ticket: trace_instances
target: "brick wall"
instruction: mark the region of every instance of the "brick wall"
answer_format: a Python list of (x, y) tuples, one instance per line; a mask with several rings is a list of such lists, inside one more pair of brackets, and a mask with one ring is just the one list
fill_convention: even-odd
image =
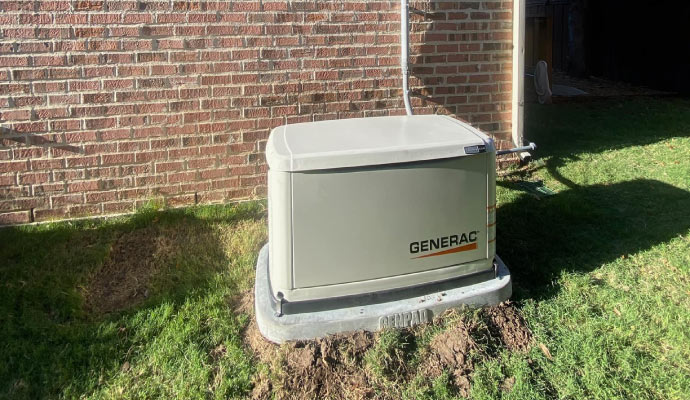
[[(266, 196), (266, 165), (262, 154), (270, 129), (280, 124), (329, 119), (403, 114), (399, 60), (399, 14), (397, 1), (337, 0), (297, 1), (0, 1), (0, 224), (128, 212), (153, 199), (174, 206), (228, 201)], [(510, 137), (512, 30), (512, 2), (497, 0), (441, 1), (411, 1), (416, 11), (411, 17), (411, 73), (412, 103), (416, 113), (453, 114), (503, 140)]]

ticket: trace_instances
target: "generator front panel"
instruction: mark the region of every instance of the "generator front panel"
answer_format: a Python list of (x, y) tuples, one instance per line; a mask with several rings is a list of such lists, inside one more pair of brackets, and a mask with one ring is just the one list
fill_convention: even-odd
[(297, 289), (360, 282), (365, 286), (367, 281), (427, 271), (467, 263), (466, 274), (486, 269), (488, 264), (471, 262), (488, 258), (487, 250), (487, 170), (489, 153), (449, 159), (383, 166), (291, 173), (292, 215), (291, 221), (292, 239), (292, 288)]

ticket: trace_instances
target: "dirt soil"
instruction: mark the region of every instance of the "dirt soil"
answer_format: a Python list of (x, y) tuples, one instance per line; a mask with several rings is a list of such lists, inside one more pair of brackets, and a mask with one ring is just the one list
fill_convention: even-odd
[(363, 364), (363, 357), (374, 344), (374, 334), (367, 332), (357, 332), (331, 336), (317, 340), (289, 342), (280, 347), (268, 341), (261, 335), (254, 317), (254, 299), (253, 292), (247, 291), (232, 301), (235, 311), (253, 316), (244, 332), (244, 342), (258, 360), (270, 366), (270, 373), (261, 372), (256, 376), (252, 393), (252, 399), (270, 399), (274, 391), (278, 399), (328, 398), (330, 399), (373, 398), (373, 385), (370, 383)]
[(423, 373), (431, 378), (437, 378), (445, 371), (449, 371), (455, 387), (461, 396), (466, 397), (469, 395), (470, 385), (470, 376), (473, 371), (473, 363), (470, 351), (479, 349), (471, 335), (473, 327), (459, 320), (454, 326), (442, 332), (434, 337), (431, 342), (429, 348), (429, 353), (422, 368)]
[(170, 246), (170, 240), (152, 227), (125, 232), (114, 242), (104, 264), (90, 279), (86, 289), (86, 307), (91, 313), (101, 314), (120, 311), (138, 304), (145, 300), (149, 294), (148, 288), (151, 280), (159, 268), (160, 263), (156, 262), (166, 251)]
[[(259, 361), (269, 366), (269, 372), (261, 371), (255, 379), (252, 399), (270, 399), (274, 394), (277, 399), (327, 398), (340, 399), (398, 398), (400, 393), (379, 386), (364, 362), (365, 354), (377, 344), (377, 334), (368, 332), (357, 332), (335, 335), (315, 340), (291, 342), (278, 346), (267, 341), (261, 335), (253, 317), (244, 333), (245, 344)], [(532, 344), (531, 334), (524, 321), (512, 303), (506, 302), (496, 306), (487, 308), (480, 312), (480, 321), (470, 321), (464, 318), (457, 318), (432, 338), (421, 358), (421, 363), (415, 368), (401, 367), (399, 371), (407, 371), (400, 376), (399, 383), (403, 386), (419, 375), (431, 380), (448, 371), (451, 378), (449, 384), (463, 397), (469, 396), (475, 357), (490, 357), (488, 352), (476, 343), (475, 338), (479, 335), (496, 337), (499, 346), (514, 351), (527, 351)], [(234, 301), (235, 311), (253, 315), (253, 293), (247, 292)], [(444, 317), (440, 316), (432, 324), (442, 325)], [(410, 334), (414, 341), (416, 331), (412, 330)]]
[(485, 320), (492, 334), (499, 337), (504, 346), (510, 350), (525, 352), (529, 349), (532, 343), (532, 336), (523, 318), (510, 301), (508, 301), (496, 306), (484, 309)]

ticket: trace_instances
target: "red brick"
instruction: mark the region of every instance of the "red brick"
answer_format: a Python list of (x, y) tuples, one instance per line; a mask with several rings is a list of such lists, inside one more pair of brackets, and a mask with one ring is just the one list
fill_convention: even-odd
[(5, 186), (12, 186), (17, 184), (17, 179), (15, 174), (2, 174), (4, 175), (0, 175), (0, 187)]
[(32, 86), (35, 93), (45, 93), (60, 92), (64, 92), (67, 86), (66, 82), (33, 82)]
[(46, 119), (65, 118), (69, 116), (68, 110), (65, 108), (53, 108), (49, 109), (38, 109), (34, 111), (37, 119)]
[(84, 122), (87, 129), (100, 129), (111, 128), (115, 126), (116, 122), (116, 118), (100, 118), (96, 119), (88, 119)]
[[(88, 42), (87, 46), (88, 50), (95, 51), (115, 51), (119, 50), (121, 45), (120, 41), (116, 40), (95, 40), (93, 39)], [(112, 56), (111, 54), (107, 56)]]
[(119, 154), (103, 154), (101, 157), (102, 165), (114, 165), (132, 163), (135, 161), (135, 157), (134, 153), (121, 153)]
[(176, 207), (195, 204), (196, 198), (195, 194), (184, 194), (186, 195), (174, 196), (170, 197), (166, 199), (166, 205), (172, 207)]
[(70, 94), (68, 95), (54, 95), (48, 96), (48, 101), (49, 99), (50, 104), (77, 104), (81, 101), (79, 95), (74, 94)]
[(172, 162), (168, 162), (156, 163), (155, 168), (156, 173), (168, 172), (173, 171), (179, 171), (184, 169), (184, 162), (180, 161), (174, 161)]
[(64, 195), (55, 195), (50, 197), (52, 206), (53, 208), (62, 207), (68, 205), (75, 204), (79, 204), (83, 203), (83, 194), (66, 194)]
[(231, 177), (233, 178), (223, 179), (217, 179), (212, 181), (212, 187), (215, 189), (222, 189), (235, 188), (239, 186), (239, 178), (237, 177)]
[(34, 210), (34, 221), (46, 221), (59, 219), (66, 218), (68, 215), (67, 209), (60, 206), (55, 206), (55, 208), (49, 209), (40, 209)]
[(89, 181), (69, 182), (67, 184), (67, 192), (82, 192), (100, 190), (100, 181), (96, 180), (91, 180), (93, 181)]
[(64, 159), (58, 159), (52, 158), (54, 159), (34, 159), (30, 160), (31, 169), (35, 171), (40, 170), (49, 170), (61, 168), (65, 168), (65, 163)]
[(79, 0), (74, 2), (74, 11), (99, 11), (103, 9), (103, 0)]
[(204, 182), (197, 182), (185, 184), (180, 184), (180, 188), (182, 192), (193, 192), (206, 191), (211, 189), (211, 184), (208, 180)]
[(193, 159), (188, 161), (188, 167), (191, 169), (210, 168), (208, 167), (214, 166), (216, 162), (216, 158), (205, 158), (201, 159)]
[(31, 118), (31, 110), (26, 109), (22, 110), (0, 110), (0, 120), (4, 121), (21, 120), (27, 120)]
[(18, 178), (20, 184), (37, 184), (49, 182), (51, 174), (48, 172), (36, 172), (34, 173), (28, 173), (20, 174)]
[(96, 215), (101, 213), (102, 209), (102, 205), (90, 204), (85, 205), (78, 205), (69, 207), (69, 215), (71, 218), (82, 217), (87, 217)]
[(16, 224), (27, 223), (31, 222), (31, 211), (17, 211), (15, 212), (0, 212), (0, 225), (7, 225)]
[(33, 56), (33, 66), (61, 66), (65, 65), (65, 56), (59, 55), (55, 55), (51, 56)]
[(14, 97), (14, 103), (16, 107), (21, 107), (32, 106), (43, 105), (45, 102), (45, 98), (37, 96), (24, 96), (20, 97)]
[(70, 10), (71, 5), (71, 1), (67, 0), (45, 0), (38, 3), (38, 11), (66, 11)]
[(82, 27), (78, 28), (74, 28), (74, 36), (78, 38), (86, 38), (103, 37), (106, 31), (105, 27)]
[(111, 93), (92, 93), (94, 94), (89, 93), (91, 94), (84, 94), (83, 97), (83, 102), (88, 104), (91, 103), (108, 103), (113, 101), (113, 94)]
[(88, 157), (72, 157), (66, 159), (67, 167), (93, 166), (99, 165), (99, 156), (90, 156)]
[(0, 67), (11, 67), (28, 66), (30, 58), (27, 56), (0, 56)]
[(119, 202), (105, 203), (103, 205), (103, 209), (105, 213), (125, 213), (135, 211), (134, 202), (123, 201)]
[[(264, 151), (269, 130), (280, 124), (353, 117), (404, 114), (400, 93), (397, 3), (378, 2), (322, 2), (290, 3), (276, 1), (220, 2), (120, 2), (49, 0), (40, 2), (3, 2), (3, 11), (26, 11), (0, 14), (5, 41), (0, 46), (0, 118), (31, 139), (19, 135), (1, 140), (11, 148), (0, 150), (0, 164), (13, 169), (0, 175), (13, 193), (23, 193), (20, 185), (52, 177), (61, 181), (33, 183), (34, 195), (47, 197), (68, 189), (77, 190), (79, 182), (100, 182), (102, 190), (88, 191), (88, 205), (60, 205), (66, 198), (56, 197), (55, 203), (36, 206), (37, 219), (67, 216), (85, 212), (128, 212), (158, 191), (177, 206), (197, 199), (202, 202), (232, 200), (266, 195)], [(510, 131), (512, 33), (505, 26), (512, 16), (510, 2), (435, 2), (426, 16), (412, 15), (411, 63), (414, 67), (410, 83), (415, 92), (431, 98), (429, 102), (413, 96), (413, 105), (419, 114), (455, 112), (480, 127), (507, 139)], [(65, 140), (79, 145), (44, 145)]]
[(0, 162), (0, 173), (15, 172), (28, 171), (28, 161), (9, 161), (7, 162)]
[(123, 20), (124, 24), (149, 24), (153, 22), (153, 15), (150, 13), (129, 13), (124, 15)]
[(201, 179), (217, 179), (225, 177), (227, 177), (230, 171), (226, 168), (217, 168), (219, 169), (205, 170), (201, 171), (200, 174)]
[(170, 183), (189, 182), (196, 180), (196, 172), (180, 172), (176, 173), (173, 173), (168, 175), (168, 182)]
[(15, 39), (33, 39), (36, 34), (36, 30), (33, 28), (4, 28), (3, 31), (4, 38)]

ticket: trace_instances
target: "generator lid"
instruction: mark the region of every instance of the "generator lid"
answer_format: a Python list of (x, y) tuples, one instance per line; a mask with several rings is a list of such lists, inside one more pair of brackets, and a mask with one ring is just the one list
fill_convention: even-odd
[(273, 170), (289, 172), (356, 167), (449, 158), (486, 151), (494, 151), (493, 143), (490, 138), (471, 126), (447, 116), (432, 115), (360, 118), (302, 123), (281, 126), (273, 129), (267, 143), (266, 156), (269, 167)]

